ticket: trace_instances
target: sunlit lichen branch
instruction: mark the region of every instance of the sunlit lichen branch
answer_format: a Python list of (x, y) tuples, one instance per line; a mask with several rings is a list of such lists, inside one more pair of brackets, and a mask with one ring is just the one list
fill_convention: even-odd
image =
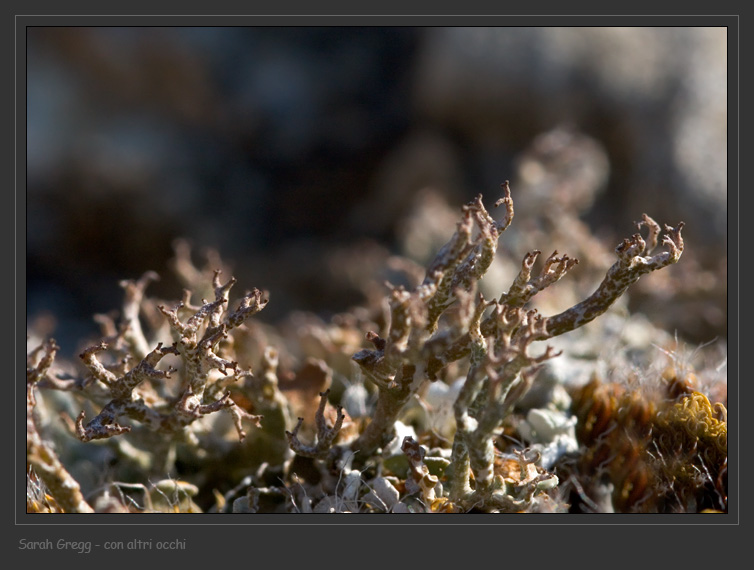
[(123, 324), (122, 334), (123, 338), (131, 350), (132, 355), (139, 360), (145, 358), (150, 351), (148, 342), (144, 334), (139, 316), (146, 287), (152, 281), (157, 281), (159, 277), (156, 272), (150, 271), (143, 274), (141, 278), (135, 281), (131, 280), (124, 280), (119, 283), (126, 293), (123, 305)]
[[(493, 435), (515, 401), (509, 396), (514, 387), (529, 386), (538, 366), (545, 361), (559, 355), (549, 347), (541, 355), (533, 356), (527, 352), (532, 342), (546, 338), (543, 319), (535, 310), (527, 311), (516, 307), (506, 308), (495, 302), (496, 334), (486, 339), (482, 338), (477, 320), (470, 332), (476, 346), (472, 351), (467, 379), (454, 405), (457, 429), (453, 449), (453, 478), (451, 482), (451, 499), (465, 505), (483, 505), (495, 500), (492, 493), (505, 490), (500, 481), (495, 481), (493, 472), (494, 456)], [(475, 487), (471, 489), (469, 477), (473, 472)], [(520, 396), (523, 391), (519, 390), (515, 395)]]
[[(235, 404), (226, 390), (217, 398), (217, 384), (227, 384), (229, 380), (210, 377), (213, 371), (232, 372), (234, 378), (238, 372), (236, 363), (220, 357), (216, 354), (217, 345), (232, 329), (242, 324), (245, 319), (263, 309), (266, 303), (258, 289), (246, 294), (235, 311), (228, 312), (229, 291), (237, 280), (231, 279), (223, 285), (216, 270), (213, 280), (216, 301), (203, 303), (183, 322), (179, 316), (179, 310), (184, 308), (187, 303), (181, 302), (171, 311), (160, 305), (159, 310), (165, 315), (175, 339), (173, 346), (163, 347), (161, 343), (132, 368), (120, 375), (105, 367), (96, 356), (109, 348), (104, 342), (85, 350), (80, 356), (95, 380), (108, 391), (111, 399), (94, 418), (85, 425), (85, 411), (76, 419), (76, 434), (83, 441), (107, 438), (129, 432), (132, 426), (120, 424), (121, 417), (135, 420), (153, 430), (176, 435), (187, 426), (205, 415), (225, 409), (232, 418), (240, 439), (246, 436), (241, 423), (242, 419), (250, 420), (259, 426), (260, 417), (251, 415)], [(159, 399), (156, 392), (151, 387), (170, 377), (177, 369), (160, 370), (155, 367), (166, 354), (180, 355), (183, 365), (179, 396), (172, 402)], [(134, 331), (139, 309), (133, 305), (142, 298), (144, 286), (154, 277), (148, 274), (136, 283), (126, 282), (128, 315), (126, 331)], [(145, 386), (144, 393), (139, 390), (140, 386)]]
[(650, 228), (649, 247), (639, 233), (625, 239), (616, 249), (618, 260), (608, 271), (604, 279), (595, 292), (582, 302), (559, 314), (548, 318), (547, 331), (550, 336), (556, 336), (568, 332), (586, 324), (605, 312), (626, 290), (642, 276), (677, 262), (683, 253), (684, 243), (681, 234), (684, 223), (680, 222), (676, 227), (664, 226), (667, 233), (663, 238), (662, 242), (668, 249), (649, 258), (641, 254), (650, 254), (656, 245), (659, 226), (645, 213), (642, 221), (638, 225), (646, 225)]
[(401, 451), (407, 456), (409, 463), (409, 476), (406, 480), (406, 489), (409, 494), (418, 494), (428, 509), (431, 509), (432, 505), (436, 498), (435, 489), (439, 482), (439, 478), (435, 475), (430, 474), (428, 467), (424, 463), (425, 450), (412, 437), (408, 436), (404, 438), (401, 447)]
[(327, 458), (334, 441), (341, 429), (345, 416), (341, 407), (337, 407), (337, 416), (334, 424), (329, 426), (325, 417), (325, 412), (329, 390), (320, 394), (320, 403), (315, 415), (315, 423), (317, 428), (316, 441), (311, 445), (303, 444), (298, 438), (298, 433), (303, 423), (304, 419), (300, 417), (292, 432), (286, 430), (285, 434), (293, 451), (301, 456), (322, 459)]
[(39, 381), (47, 376), (59, 348), (54, 340), (50, 339), (39, 347), (31, 352), (27, 358), (26, 407), (27, 416), (26, 421), (26, 460), (33, 470), (33, 474), (41, 478), (55, 501), (65, 512), (76, 513), (89, 513), (94, 511), (83, 497), (79, 484), (64, 467), (52, 446), (43, 440), (37, 428), (34, 416), (36, 401), (35, 390)]
[(477, 282), (488, 269), (495, 255), (499, 235), (511, 224), (514, 214), (508, 182), (503, 185), (504, 196), (495, 205), (504, 205), (505, 211), (502, 221), (496, 222), (485, 208), (480, 195), (463, 208), (462, 217), (454, 234), (429, 265), (424, 281), (410, 293), (402, 287), (392, 288), (389, 300), (391, 318), (387, 338), (383, 339), (371, 332), (366, 338), (375, 345), (375, 350), (363, 350), (354, 355), (353, 360), (359, 364), (364, 374), (378, 386), (380, 393), (372, 421), (358, 439), (352, 443), (351, 449), (367, 455), (390, 439), (395, 420), (405, 404), (427, 378), (427, 364), (432, 358), (442, 359), (447, 351), (452, 349), (452, 339), (443, 331), (438, 331), (439, 321), (452, 305), (468, 303), (468, 293), (475, 290)]

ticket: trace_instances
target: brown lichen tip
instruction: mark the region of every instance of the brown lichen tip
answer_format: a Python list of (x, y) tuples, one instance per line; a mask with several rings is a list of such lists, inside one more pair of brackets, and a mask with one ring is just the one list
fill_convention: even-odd
[(502, 221), (497, 223), (498, 231), (501, 232), (508, 228), (514, 217), (514, 213), (513, 202), (511, 196), (511, 192), (509, 184), (509, 181), (506, 180), (501, 186), (504, 196), (497, 200), (494, 205), (497, 209), (500, 205), (505, 205), (506, 213)]
[(337, 414), (335, 423), (332, 427), (328, 426), (324, 413), (326, 408), (327, 400), (330, 391), (329, 389), (324, 392), (320, 393), (320, 403), (317, 411), (315, 415), (315, 422), (317, 429), (316, 439), (314, 445), (305, 445), (298, 438), (298, 433), (303, 423), (304, 419), (299, 417), (297, 423), (292, 432), (286, 430), (285, 434), (292, 451), (301, 456), (306, 457), (323, 459), (327, 457), (332, 447), (334, 441), (341, 429), (345, 419), (345, 415), (341, 406), (337, 406)]
[(428, 467), (424, 463), (425, 450), (421, 445), (410, 436), (405, 436), (402, 442), (401, 450), (407, 458), (409, 462), (409, 478), (406, 479), (406, 490), (410, 493), (420, 493), (423, 501), (428, 505), (435, 500), (435, 488), (440, 480), (437, 476), (430, 474)]
[(384, 350), (386, 345), (386, 340), (379, 337), (377, 333), (373, 331), (366, 332), (366, 339), (374, 345), (377, 350)]

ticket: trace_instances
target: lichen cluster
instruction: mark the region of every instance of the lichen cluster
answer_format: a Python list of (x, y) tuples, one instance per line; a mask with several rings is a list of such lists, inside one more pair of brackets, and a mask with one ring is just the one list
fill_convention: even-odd
[[(579, 261), (556, 251), (541, 262), (539, 249), (526, 252), (508, 289), (487, 299), (479, 285), (495, 261), (499, 239), (515, 218), (510, 188), (504, 183), (499, 220), (485, 208), (481, 195), (465, 206), (453, 235), (420, 275), (409, 261), (392, 258), (393, 266), (403, 271), (405, 284), (387, 286), (384, 302), (325, 320), (302, 313), (275, 327), (249, 319), (267, 306), (268, 294), (254, 289), (231, 302), (235, 278), (222, 282), (220, 256), (211, 256), (208, 268), (195, 268), (185, 242), (177, 243), (173, 268), (187, 286), (181, 302), (168, 304), (148, 297), (145, 288), (158, 276), (150, 271), (137, 281), (124, 281), (125, 298), (119, 318), (98, 316), (104, 339), (81, 351), (81, 366), (55, 365), (56, 345), (50, 339), (30, 351), (27, 363), (27, 450), (29, 511), (102, 512), (532, 512), (566, 511), (569, 506), (558, 471), (565, 459), (579, 456), (577, 439), (584, 446), (577, 471), (593, 467), (613, 480), (616, 509), (633, 509), (657, 475), (683, 482), (705, 467), (716, 478), (724, 476), (718, 465), (727, 456), (725, 408), (712, 407), (702, 394), (690, 393), (662, 410), (641, 395), (592, 382), (577, 394), (572, 409), (567, 402), (526, 410), (517, 406), (537, 383), (540, 370), (562, 352), (542, 343), (579, 328), (606, 312), (639, 277), (677, 262), (683, 253), (682, 224), (665, 227), (664, 250), (653, 254), (660, 241), (661, 227), (645, 214), (638, 227), (649, 230), (646, 240), (638, 232), (615, 248), (618, 258), (590, 296), (548, 317), (531, 306), (533, 297), (562, 279)], [(111, 467), (108, 477), (80, 485), (76, 463), (97, 445)], [(690, 470), (673, 469), (674, 462), (647, 459), (648, 443), (657, 441), (662, 456), (675, 457), (683, 449)], [(81, 443), (61, 446), (59, 454), (48, 440), (71, 442), (74, 437)], [(51, 420), (48, 411), (62, 407), (63, 422)], [(39, 389), (45, 395), (41, 411), (35, 398)]]

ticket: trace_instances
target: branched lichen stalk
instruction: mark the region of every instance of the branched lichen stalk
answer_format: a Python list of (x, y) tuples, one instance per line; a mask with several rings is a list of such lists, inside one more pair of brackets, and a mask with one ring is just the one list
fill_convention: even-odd
[(311, 445), (303, 444), (298, 438), (298, 433), (303, 423), (304, 419), (299, 416), (297, 424), (292, 431), (286, 431), (285, 434), (292, 450), (301, 456), (315, 458), (323, 459), (327, 457), (335, 439), (340, 431), (345, 417), (342, 407), (338, 406), (336, 420), (332, 427), (328, 425), (324, 414), (326, 407), (329, 390), (320, 394), (320, 403), (315, 415), (315, 423), (317, 427), (316, 441)]
[(428, 370), (427, 364), (432, 358), (449, 362), (452, 356), (447, 353), (453, 350), (452, 340), (438, 330), (440, 319), (452, 305), (460, 305), (461, 314), (471, 315), (474, 311), (469, 294), (475, 290), (477, 282), (488, 269), (494, 258), (500, 234), (509, 226), (514, 214), (508, 183), (503, 184), (504, 195), (495, 205), (504, 207), (505, 213), (501, 222), (495, 221), (485, 208), (480, 195), (463, 208), (462, 218), (449, 242), (442, 248), (428, 268), (423, 283), (411, 292), (400, 287), (392, 289), (390, 298), (391, 320), (385, 340), (372, 333), (367, 337), (375, 346), (375, 350), (363, 350), (354, 355), (353, 360), (359, 364), (366, 377), (378, 387), (379, 395), (372, 420), (361, 435), (351, 444), (351, 449), (367, 456), (390, 439), (394, 423), (404, 406), (428, 378), (434, 379), (434, 370)]
[[(228, 336), (228, 331), (241, 325), (247, 318), (263, 309), (267, 302), (257, 288), (246, 294), (235, 311), (228, 312), (229, 293), (236, 280), (232, 278), (224, 284), (220, 281), (220, 271), (215, 271), (213, 281), (215, 300), (194, 308), (184, 321), (180, 316), (188, 301), (188, 296), (173, 309), (158, 307), (166, 319), (175, 339), (173, 346), (165, 347), (160, 343), (131, 369), (123, 373), (109, 369), (96, 356), (110, 347), (104, 342), (84, 350), (80, 357), (95, 379), (109, 395), (110, 399), (92, 420), (84, 425), (85, 411), (81, 412), (76, 421), (76, 434), (83, 441), (108, 438), (130, 432), (131, 426), (120, 424), (121, 418), (128, 418), (171, 437), (178, 436), (193, 438), (183, 429), (203, 416), (222, 410), (229, 412), (241, 441), (246, 434), (242, 427), (242, 419), (250, 420), (258, 426), (261, 418), (250, 414), (234, 403), (229, 393), (217, 386), (238, 379), (237, 363), (220, 357), (216, 352), (220, 341)], [(157, 366), (162, 358), (169, 354), (180, 356), (183, 362), (180, 392), (173, 401), (158, 399), (155, 391), (145, 388), (170, 377), (178, 369), (159, 370)], [(142, 297), (143, 289), (152, 277), (147, 273), (137, 284), (126, 284), (130, 322), (137, 318), (137, 310), (132, 305)], [(216, 371), (233, 373), (229, 380), (213, 380), (211, 374)]]
[(142, 303), (146, 287), (150, 282), (160, 279), (156, 272), (149, 271), (136, 281), (130, 280), (121, 281), (120, 285), (124, 288), (126, 294), (123, 305), (123, 337), (130, 349), (132, 356), (138, 360), (145, 358), (150, 351), (148, 342), (144, 334), (139, 317)]
[(92, 513), (93, 509), (84, 498), (78, 483), (65, 468), (52, 447), (42, 439), (37, 429), (34, 417), (34, 409), (36, 405), (35, 389), (38, 382), (46, 376), (53, 362), (56, 353), (59, 349), (54, 340), (51, 339), (41, 346), (42, 358), (37, 362), (33, 362), (37, 352), (33, 352), (30, 356), (31, 362), (27, 362), (27, 415), (26, 430), (27, 446), (26, 453), (27, 461), (32, 467), (37, 476), (41, 478), (51, 494), (65, 513)]
[[(680, 222), (676, 227), (664, 226), (669, 235), (664, 236), (662, 242), (669, 249), (650, 257), (643, 257), (642, 253), (650, 253), (653, 247), (647, 248), (644, 240), (638, 233), (624, 240), (616, 249), (618, 260), (608, 271), (604, 279), (595, 292), (582, 302), (559, 314), (547, 319), (547, 331), (550, 336), (557, 336), (583, 326), (605, 312), (625, 291), (643, 275), (675, 263), (679, 260), (684, 248), (684, 244), (681, 234), (684, 223)], [(642, 225), (648, 225), (650, 229), (650, 246), (656, 245), (658, 225), (644, 213)]]

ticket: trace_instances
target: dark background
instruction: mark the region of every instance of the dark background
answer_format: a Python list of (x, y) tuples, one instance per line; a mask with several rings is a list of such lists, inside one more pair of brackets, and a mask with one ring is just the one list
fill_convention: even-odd
[[(80, 337), (98, 332), (91, 315), (118, 308), (123, 294), (117, 282), (155, 269), (163, 278), (148, 290), (167, 299), (179, 299), (180, 287), (167, 268), (175, 237), (188, 238), (197, 252), (213, 246), (232, 267), (240, 288), (268, 288), (272, 300), (260, 317), (274, 322), (296, 308), (330, 315), (363, 301), (360, 292), (341, 285), (338, 255), (375, 243), (398, 252), (398, 233), (423, 187), (432, 186), (454, 207), (481, 193), (492, 203), (503, 180), (513, 179), (516, 158), (540, 133), (567, 124), (602, 144), (611, 168), (605, 189), (583, 217), (596, 234), (616, 242), (634, 231), (632, 224), (645, 211), (662, 223), (687, 222), (685, 263), (699, 264), (709, 285), (688, 284), (699, 298), (684, 320), (673, 324), (680, 334), (698, 343), (727, 336), (727, 34), (725, 28), (440, 28), (384, 27), (90, 28), (39, 27), (27, 29), (27, 316), (31, 322), (48, 313), (56, 317), (55, 337), (66, 352), (73, 351)], [(514, 202), (525, 210), (526, 197), (513, 188)]]

